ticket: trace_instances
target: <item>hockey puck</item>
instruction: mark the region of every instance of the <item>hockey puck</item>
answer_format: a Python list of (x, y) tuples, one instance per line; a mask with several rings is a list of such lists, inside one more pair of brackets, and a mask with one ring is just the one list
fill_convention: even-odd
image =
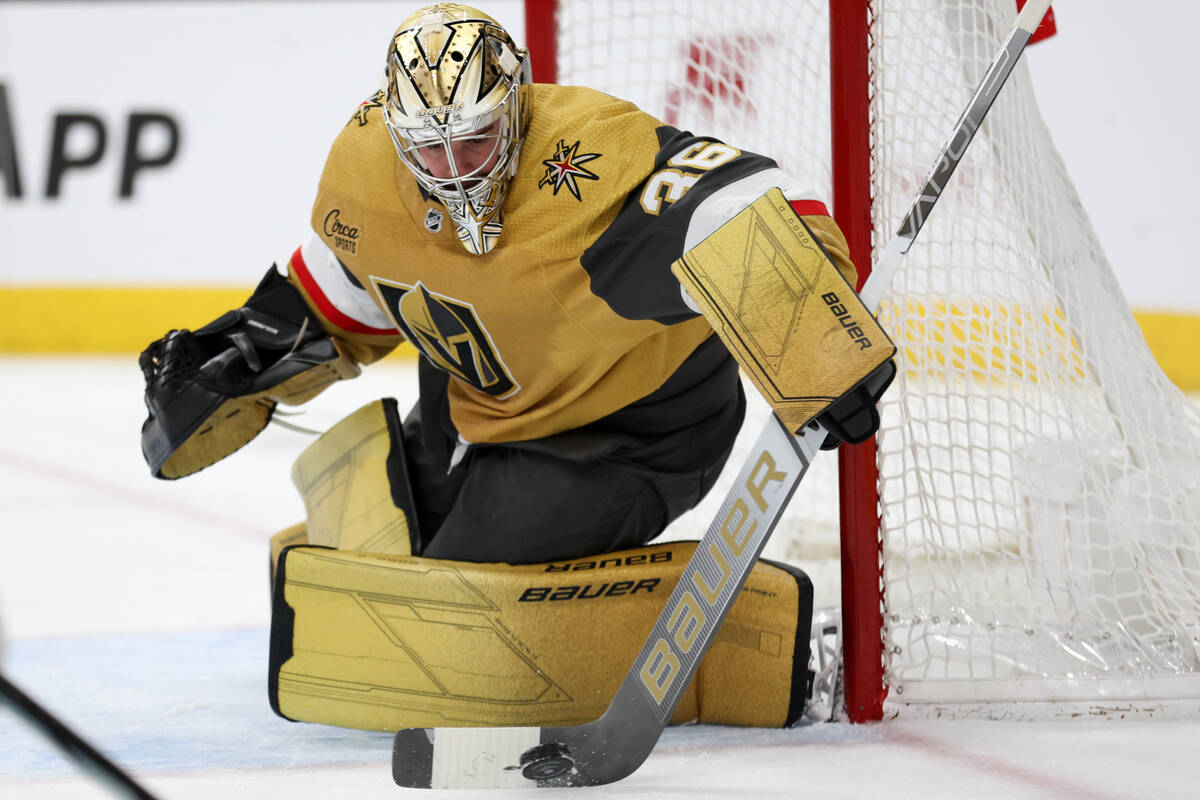
[(522, 775), (528, 780), (542, 781), (560, 777), (573, 769), (574, 764), (565, 746), (555, 742), (541, 744), (529, 749), (521, 756), (520, 763)]

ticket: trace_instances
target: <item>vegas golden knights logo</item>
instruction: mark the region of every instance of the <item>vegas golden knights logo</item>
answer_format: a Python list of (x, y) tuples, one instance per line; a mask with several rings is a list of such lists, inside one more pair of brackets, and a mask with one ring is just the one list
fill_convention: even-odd
[(413, 287), (372, 277), (373, 281), (387, 311), (406, 338), (437, 367), (455, 376), (478, 390), (499, 398), (510, 396), (521, 388), (511, 376), (496, 350), (490, 337), (470, 304), (430, 292), (419, 280)]

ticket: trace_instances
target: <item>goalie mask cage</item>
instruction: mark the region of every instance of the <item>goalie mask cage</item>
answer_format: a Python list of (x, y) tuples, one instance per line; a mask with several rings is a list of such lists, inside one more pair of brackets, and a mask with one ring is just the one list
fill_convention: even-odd
[[(1200, 413), (1156, 367), (1039, 114), (1027, 66), (1019, 64), (883, 299), (879, 318), (898, 344), (900, 374), (881, 405), (883, 424), (875, 443), (842, 450), (831, 490), (803, 484), (766, 553), (808, 566), (818, 586), (839, 576), (818, 562), (840, 563), (848, 718), (859, 722), (889, 715), (1027, 717), (1200, 708)], [(635, 103), (670, 124), (776, 158), (784, 168), (818, 186), (847, 237), (861, 278), (892, 236), (955, 121), (1016, 18), (1015, 0), (701, 0), (526, 0), (526, 28), (536, 81), (592, 86)]]

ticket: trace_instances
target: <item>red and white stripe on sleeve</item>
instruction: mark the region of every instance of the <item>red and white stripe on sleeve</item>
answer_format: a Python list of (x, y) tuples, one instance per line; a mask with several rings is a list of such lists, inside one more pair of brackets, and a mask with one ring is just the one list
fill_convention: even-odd
[(804, 216), (815, 215), (830, 215), (825, 204), (816, 198), (817, 194), (814, 189), (779, 168), (773, 168), (757, 172), (721, 188), (702, 200), (692, 214), (685, 239), (684, 253), (694, 247), (772, 188), (778, 187), (797, 214)]
[(398, 333), (392, 322), (378, 306), (366, 290), (354, 282), (331, 249), (314, 232), (293, 254), (290, 261), (293, 272), (318, 311), (333, 324), (349, 333), (370, 335), (393, 336)]

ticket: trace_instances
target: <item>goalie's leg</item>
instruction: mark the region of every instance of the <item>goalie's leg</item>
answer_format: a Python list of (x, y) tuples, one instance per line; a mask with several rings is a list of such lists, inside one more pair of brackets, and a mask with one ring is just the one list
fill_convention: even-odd
[(742, 422), (745, 405), (736, 365), (715, 336), (700, 346), (679, 372), (680, 380), (705, 380), (713, 400), (691, 419), (679, 407), (688, 401), (687, 394), (673, 395), (671, 384), (650, 397), (687, 422), (663, 436), (643, 437), (630, 432), (632, 413), (656, 414), (665, 412), (649, 404), (613, 415), (593, 425), (554, 436), (509, 445), (456, 448), (445, 406), (446, 375), (422, 368), (421, 403), (405, 422), (405, 440), (423, 541), (423, 557), (484, 562), (533, 563), (581, 557), (642, 546), (663, 531), (670, 522), (695, 505), (714, 484), (728, 456)]

